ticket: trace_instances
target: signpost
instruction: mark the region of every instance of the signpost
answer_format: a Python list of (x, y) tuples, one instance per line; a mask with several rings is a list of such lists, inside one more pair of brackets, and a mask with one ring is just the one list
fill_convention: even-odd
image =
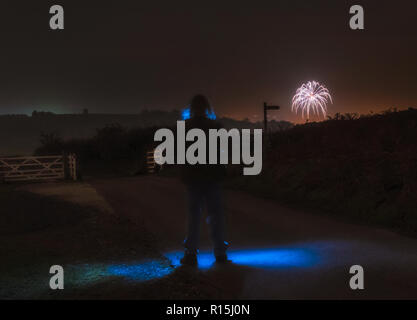
[(267, 111), (270, 110), (279, 110), (280, 108), (280, 106), (268, 106), (266, 102), (264, 104), (264, 135), (268, 134), (267, 133), (267, 121), (268, 123), (267, 116)]

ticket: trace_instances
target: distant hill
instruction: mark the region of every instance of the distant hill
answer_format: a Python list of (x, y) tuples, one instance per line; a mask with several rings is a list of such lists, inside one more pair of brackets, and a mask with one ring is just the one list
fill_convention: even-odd
[(64, 114), (60, 115), (48, 114), (32, 116), (13, 115), (11, 116), (0, 116), (0, 155), (23, 155), (32, 154), (35, 148), (39, 146), (39, 140), (41, 132), (50, 133), (55, 133), (64, 139), (77, 138), (87, 138), (93, 136), (98, 128), (117, 123), (127, 128), (136, 127), (144, 127), (154, 125), (163, 125), (171, 123), (179, 117), (179, 112), (160, 112), (156, 111), (150, 112), (144, 112), (140, 114)]
[[(117, 124), (129, 129), (136, 127), (171, 126), (180, 118), (180, 112), (175, 110), (173, 111), (145, 111), (138, 114), (55, 114), (47, 112), (34, 112), (32, 116), (22, 115), (6, 115), (0, 116), (0, 156), (19, 155), (31, 155), (40, 144), (40, 136), (42, 132), (47, 133), (54, 133), (65, 140), (75, 138), (88, 138), (94, 136), (97, 130), (108, 125)], [(255, 123), (248, 121), (240, 121), (228, 118), (222, 118), (221, 121), (226, 128), (262, 128), (262, 123)], [(287, 121), (280, 122), (272, 121), (270, 124), (271, 131), (288, 128), (293, 125)]]

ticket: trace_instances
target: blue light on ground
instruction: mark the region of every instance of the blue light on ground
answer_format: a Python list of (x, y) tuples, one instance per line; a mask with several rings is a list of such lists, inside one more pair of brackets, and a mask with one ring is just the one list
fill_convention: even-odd
[(72, 277), (71, 281), (78, 285), (87, 285), (96, 284), (114, 277), (141, 282), (164, 277), (168, 275), (175, 270), (166, 260), (161, 259), (159, 260), (150, 260), (126, 263), (102, 264), (88, 264), (73, 266)]
[[(73, 276), (72, 282), (78, 285), (89, 285), (101, 282), (113, 277), (129, 280), (141, 282), (165, 277), (172, 273), (175, 269), (180, 266), (180, 260), (183, 256), (183, 251), (178, 251), (165, 254), (165, 259), (148, 260), (125, 263), (99, 264), (87, 264), (75, 266), (71, 273)], [(306, 268), (319, 264), (322, 260), (319, 255), (316, 247), (306, 246), (308, 247), (268, 248), (260, 248), (233, 250), (228, 250), (228, 256), (234, 265), (238, 265), (261, 269), (300, 268)], [(215, 260), (212, 251), (201, 251), (198, 255), (198, 266), (200, 270), (209, 270), (214, 264)]]
[[(233, 250), (228, 250), (228, 258), (235, 264), (258, 268), (263, 268), (272, 269), (290, 267), (308, 267), (318, 263), (318, 256), (311, 250), (299, 248), (269, 248), (267, 249), (255, 249)], [(214, 264), (215, 260), (212, 252), (204, 251), (199, 253), (198, 258), (199, 269), (209, 269)], [(178, 267), (180, 264), (180, 260), (183, 255), (182, 251), (165, 254), (165, 257), (169, 259), (174, 267)]]
[(144, 263), (134, 264), (118, 264), (112, 265), (107, 268), (108, 275), (120, 276), (131, 280), (140, 281), (145, 281), (157, 278), (161, 278), (166, 276), (170, 274), (173, 270), (171, 266), (165, 263), (158, 261), (149, 261)]

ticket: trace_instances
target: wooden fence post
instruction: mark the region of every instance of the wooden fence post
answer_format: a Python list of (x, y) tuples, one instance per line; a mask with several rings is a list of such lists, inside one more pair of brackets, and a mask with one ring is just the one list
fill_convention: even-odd
[(77, 162), (76, 155), (72, 153), (71, 152), (68, 156), (68, 162), (69, 166), (70, 178), (74, 181), (78, 180), (77, 179)]
[(147, 160), (147, 172), (152, 174), (153, 173), (155, 172), (155, 166), (156, 168), (154, 157), (154, 150), (150, 151), (148, 151), (147, 154), (146, 158)]
[(153, 150), (147, 152), (146, 161), (147, 159), (147, 172), (153, 174), (151, 173), (156, 173), (156, 172), (161, 170), (162, 169), (162, 165), (160, 165), (155, 161), (158, 160), (162, 157), (162, 153), (161, 150), (157, 149), (153, 149)]

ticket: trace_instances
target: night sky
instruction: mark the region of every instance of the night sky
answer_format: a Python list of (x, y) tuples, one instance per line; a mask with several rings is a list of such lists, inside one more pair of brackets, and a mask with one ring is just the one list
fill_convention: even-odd
[[(278, 119), (300, 121), (300, 116), (293, 115), (290, 110), (292, 96), (299, 85), (309, 80), (316, 80), (326, 85), (333, 95), (334, 104), (329, 106), (330, 115), (339, 112), (376, 112), (392, 107), (402, 108), (417, 107), (417, 3), (413, 0), (379, 1), (305, 0), (245, 1), (131, 1), (119, 0), (98, 2), (52, 1), (2, 1), (0, 5), (0, 113), (29, 113), (34, 109), (64, 113), (81, 112), (84, 107), (93, 113), (138, 113), (145, 109), (182, 109), (194, 93), (204, 93), (209, 96), (218, 114), (239, 118), (260, 119), (263, 101), (281, 105), (283, 110), (274, 113)], [(49, 30), (49, 6), (60, 3), (65, 9), (65, 31)], [(349, 27), (349, 7), (359, 3), (365, 8), (365, 31), (352, 31)]]

